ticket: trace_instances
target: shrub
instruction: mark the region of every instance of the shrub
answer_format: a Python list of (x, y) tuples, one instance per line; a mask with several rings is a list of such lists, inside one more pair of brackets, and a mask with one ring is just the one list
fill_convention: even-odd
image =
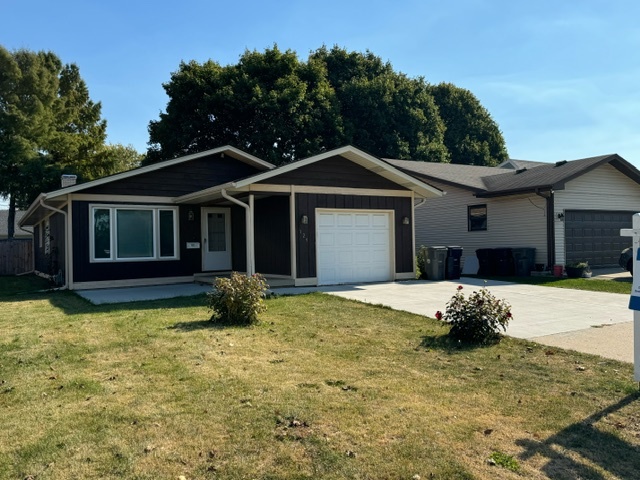
[(216, 278), (213, 292), (207, 293), (209, 309), (213, 311), (211, 321), (239, 325), (250, 325), (258, 322), (258, 315), (266, 310), (265, 297), (268, 286), (263, 276), (259, 274), (248, 276), (232, 271), (230, 278)]
[(458, 286), (457, 292), (447, 304), (445, 313), (436, 312), (436, 318), (448, 322), (451, 326), (449, 335), (458, 340), (471, 343), (489, 343), (499, 341), (501, 335), (500, 330), (505, 331), (512, 316), (511, 307), (506, 301), (497, 299), (485, 288), (473, 292), (467, 299), (462, 292), (463, 286)]

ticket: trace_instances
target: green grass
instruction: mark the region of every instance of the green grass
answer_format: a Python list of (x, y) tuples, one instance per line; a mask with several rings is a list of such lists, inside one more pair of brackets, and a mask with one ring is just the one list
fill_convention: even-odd
[(632, 278), (630, 274), (628, 278), (621, 278), (610, 280), (603, 280), (595, 278), (588, 279), (578, 278), (574, 279), (570, 278), (559, 278), (547, 276), (513, 277), (509, 276), (501, 277), (475, 277), (490, 280), (535, 285), (562, 288), (625, 294), (630, 295), (632, 287)]
[[(640, 400), (631, 365), (507, 338), (498, 345), (482, 348), (464, 348), (448, 340), (446, 327), (432, 319), (319, 294), (269, 299), (260, 324), (249, 328), (215, 327), (208, 319), (204, 296), (120, 305), (92, 306), (69, 291), (0, 297), (0, 478), (54, 479), (178, 478), (271, 479), (411, 479), (415, 474), (424, 479), (514, 478), (634, 478), (640, 469)], [(487, 462), (498, 451), (505, 466)]]
[(0, 298), (4, 297), (8, 297), (30, 293), (50, 288), (50, 283), (48, 280), (32, 275), (26, 275), (22, 276), (0, 276)]

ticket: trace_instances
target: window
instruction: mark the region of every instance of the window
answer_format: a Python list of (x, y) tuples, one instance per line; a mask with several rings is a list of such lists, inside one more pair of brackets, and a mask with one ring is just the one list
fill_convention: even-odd
[(468, 206), (468, 231), (487, 231), (487, 207), (485, 203), (484, 205), (480, 205)]
[(91, 262), (111, 261), (158, 260), (177, 259), (177, 207), (144, 207), (95, 205), (90, 207), (91, 233)]

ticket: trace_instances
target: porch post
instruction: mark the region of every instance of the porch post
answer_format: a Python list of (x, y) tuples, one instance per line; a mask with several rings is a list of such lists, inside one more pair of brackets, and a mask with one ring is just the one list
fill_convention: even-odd
[(254, 244), (255, 240), (254, 229), (254, 195), (250, 193), (249, 198), (249, 207), (246, 213), (247, 213), (247, 274), (252, 275), (256, 273), (255, 268), (255, 251)]
[(295, 201), (295, 189), (294, 185), (290, 185), (290, 237), (291, 247), (290, 251), (291, 257), (291, 277), (295, 280), (297, 277), (297, 246), (296, 242), (297, 236), (295, 209), (296, 206)]

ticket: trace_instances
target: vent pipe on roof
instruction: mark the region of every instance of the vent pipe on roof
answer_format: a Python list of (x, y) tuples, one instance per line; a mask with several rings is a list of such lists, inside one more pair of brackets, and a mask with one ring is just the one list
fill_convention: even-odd
[(524, 172), (528, 170), (527, 169), (526, 167), (521, 169), (516, 170), (515, 174), (519, 174)]
[(555, 166), (558, 167), (563, 165), (569, 162), (567, 160), (564, 160), (556, 162)]
[(61, 187), (64, 188), (66, 187), (75, 185), (77, 181), (77, 176), (75, 175), (67, 174), (63, 174), (61, 177)]

